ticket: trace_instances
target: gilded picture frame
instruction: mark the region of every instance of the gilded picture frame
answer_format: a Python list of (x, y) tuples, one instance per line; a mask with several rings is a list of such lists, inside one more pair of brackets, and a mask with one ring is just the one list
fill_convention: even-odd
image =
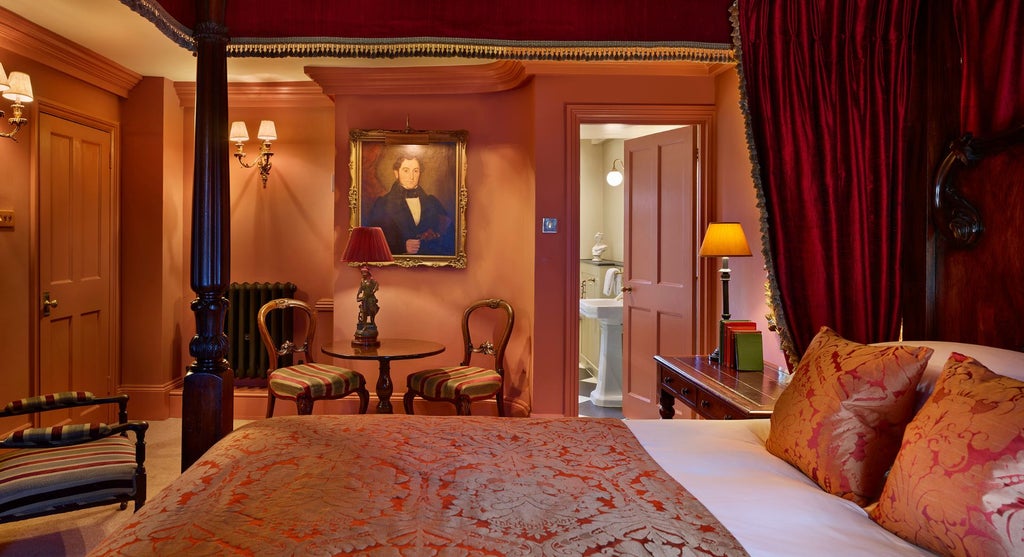
[(372, 130), (352, 129), (350, 133), (350, 153), (351, 187), (349, 197), (351, 216), (350, 226), (378, 226), (383, 229), (394, 259), (394, 263), (372, 263), (379, 266), (391, 265), (466, 268), (466, 230), (465, 219), (468, 196), (466, 182), (466, 146), (468, 133), (464, 130), (445, 131), (405, 130)]

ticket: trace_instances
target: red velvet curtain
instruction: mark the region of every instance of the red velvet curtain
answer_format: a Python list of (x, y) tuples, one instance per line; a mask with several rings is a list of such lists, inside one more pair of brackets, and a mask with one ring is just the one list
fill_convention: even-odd
[(954, 10), (962, 62), (961, 111), (961, 133), (969, 132), (978, 137), (988, 137), (1024, 123), (1024, 2), (1017, 0), (954, 0)]
[(739, 0), (735, 18), (741, 57), (740, 67), (754, 166), (754, 177), (762, 207), (765, 254), (785, 351), (792, 361), (800, 356), (820, 327), (826, 324), (853, 341), (870, 342), (897, 338), (900, 324), (901, 253), (907, 137), (905, 122), (908, 110), (915, 22), (920, 0), (839, 1), (827, 0)]

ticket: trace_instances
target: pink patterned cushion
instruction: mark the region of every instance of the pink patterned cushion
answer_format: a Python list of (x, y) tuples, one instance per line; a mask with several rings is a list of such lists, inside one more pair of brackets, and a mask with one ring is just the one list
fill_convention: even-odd
[(766, 446), (770, 452), (795, 466), (827, 491), (863, 506), (875, 501), (882, 490), (885, 474), (894, 460), (905, 427), (912, 417), (916, 385), (932, 352), (930, 348), (906, 346), (871, 346), (848, 341), (828, 327), (822, 327), (811, 343), (794, 372), (790, 384), (778, 399), (771, 418), (771, 427)]
[(944, 555), (964, 556), (969, 555), (1001, 556), (1024, 555), (1024, 382), (995, 374), (973, 358), (954, 353), (950, 357), (932, 395), (906, 429), (906, 434), (877, 506), (871, 512), (871, 517), (882, 526), (907, 540)]

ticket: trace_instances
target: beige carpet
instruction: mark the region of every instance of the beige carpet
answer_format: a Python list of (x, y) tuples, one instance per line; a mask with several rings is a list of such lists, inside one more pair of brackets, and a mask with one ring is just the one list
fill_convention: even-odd
[[(132, 514), (132, 504), (123, 512), (114, 504), (106, 506), (0, 525), (0, 556), (30, 557), (79, 556), (84, 555), (107, 535), (128, 521)], [(169, 419), (161, 421), (151, 421), (146, 435), (147, 447), (147, 457), (146, 462), (148, 497), (151, 498), (180, 474), (181, 442), (181, 419)], [(236, 421), (235, 427), (241, 425), (245, 421)]]

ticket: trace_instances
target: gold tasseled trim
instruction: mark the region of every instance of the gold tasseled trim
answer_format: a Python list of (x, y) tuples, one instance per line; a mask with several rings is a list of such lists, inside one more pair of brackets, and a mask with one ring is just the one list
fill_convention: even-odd
[[(384, 39), (361, 39), (320, 37), (260, 39), (235, 37), (227, 46), (227, 56), (232, 57), (248, 57), (267, 58), (300, 57), (365, 58), (447, 57), (544, 61), (684, 61), (711, 63), (734, 63), (735, 59), (732, 44), (689, 42), (660, 42), (638, 43), (614, 42), (507, 41), (474, 39), (420, 37)], [(177, 44), (193, 52), (197, 50), (192, 31), (178, 22), (155, 0), (120, 0), (123, 4), (153, 23), (157, 28)]]
[(123, 4), (154, 24), (163, 34), (179, 45), (192, 52), (196, 52), (196, 43), (192, 35), (192, 30), (182, 25), (167, 13), (161, 4), (154, 0), (120, 0)]
[(272, 42), (253, 39), (233, 39), (227, 48), (229, 56), (270, 58), (285, 57), (386, 58), (421, 57), (451, 57), (520, 60), (593, 61), (688, 61), (711, 63), (733, 63), (735, 59), (731, 45), (704, 43), (652, 43), (648, 44), (606, 43), (542, 43), (424, 38), (381, 41), (376, 40), (320, 39), (277, 41)]

